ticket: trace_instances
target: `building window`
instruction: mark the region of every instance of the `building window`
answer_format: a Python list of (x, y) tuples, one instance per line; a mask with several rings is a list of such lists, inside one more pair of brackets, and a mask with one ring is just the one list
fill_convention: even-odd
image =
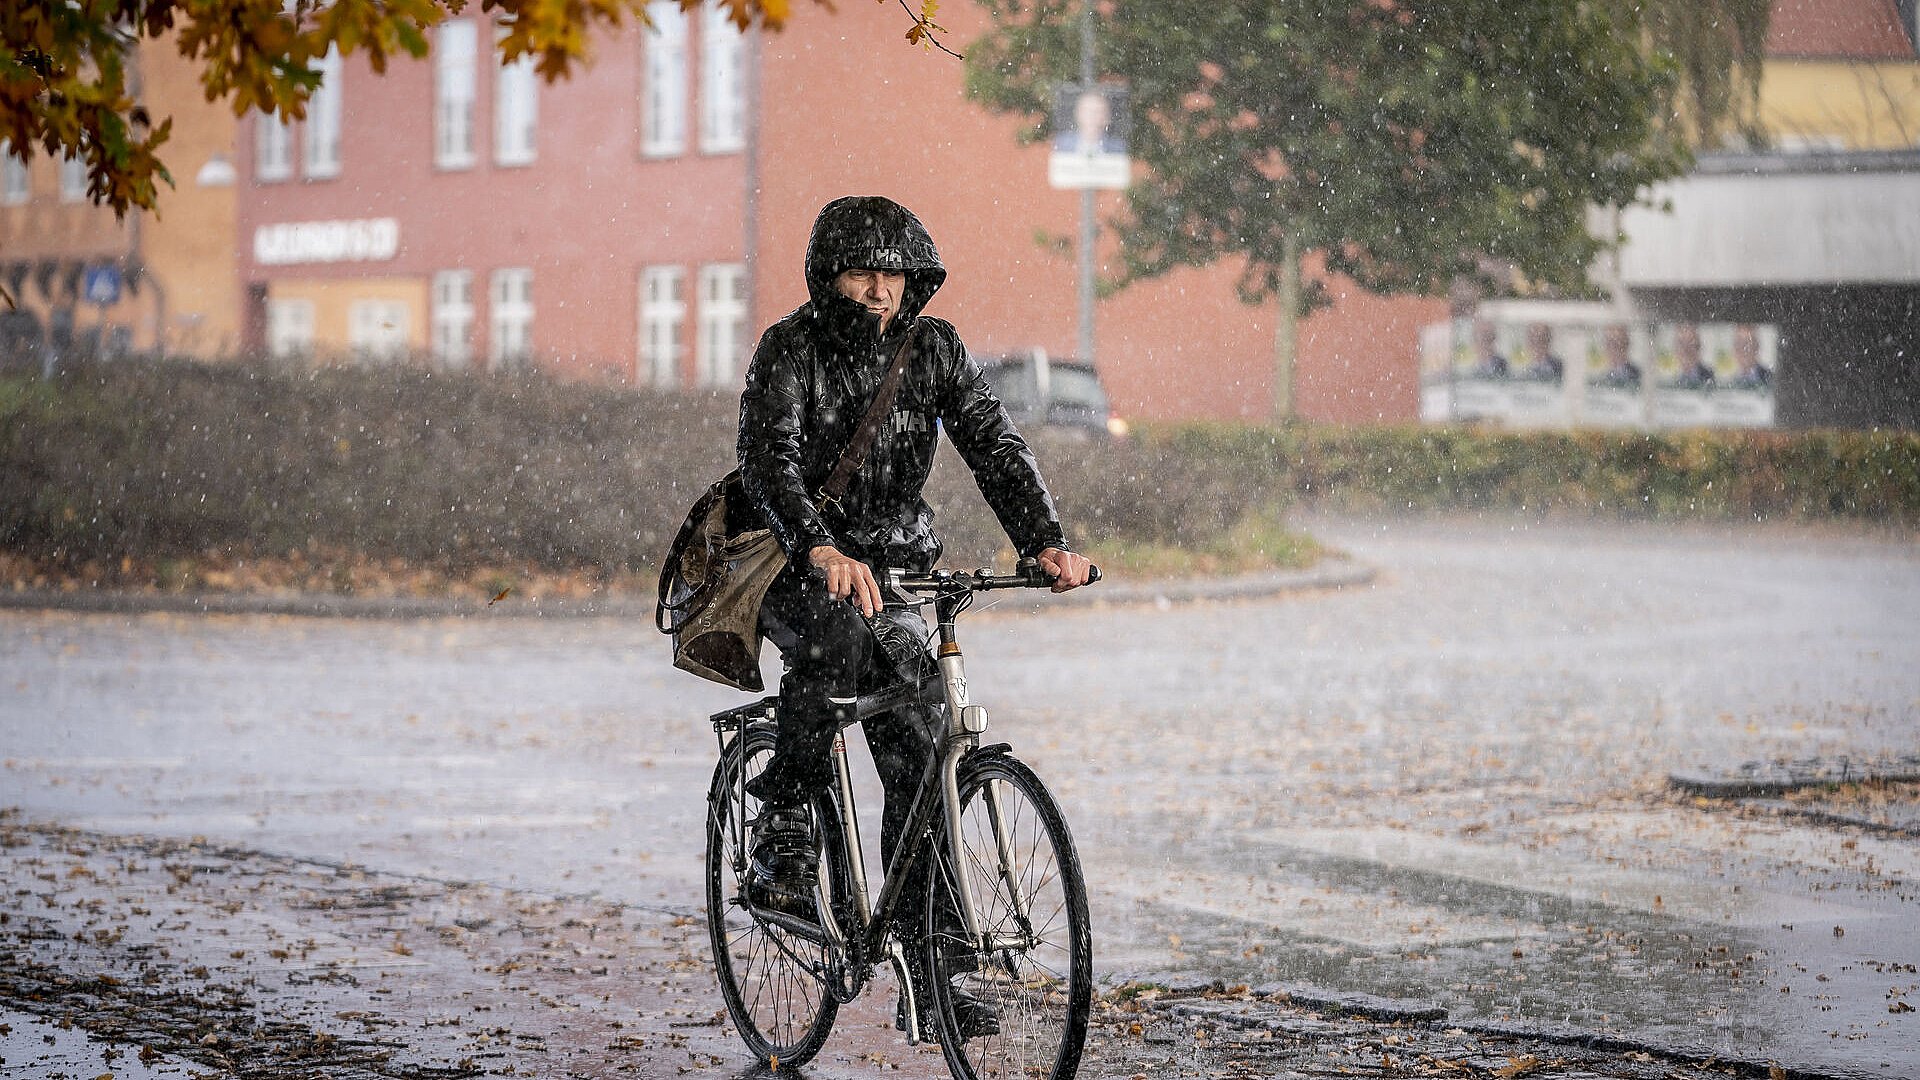
[(314, 341), (314, 304), (308, 300), (269, 299), (266, 304), (267, 349), (272, 357), (281, 359), (305, 357), (311, 354)]
[(737, 152), (744, 148), (745, 134), (744, 81), (743, 77), (744, 37), (729, 19), (729, 7), (717, 2), (710, 2), (703, 8), (701, 82), (701, 150), (710, 153)]
[(747, 303), (746, 268), (740, 264), (709, 264), (701, 268), (699, 289), (700, 319), (696, 358), (699, 384), (703, 386), (732, 386), (741, 370), (746, 338)]
[[(537, 83), (533, 57), (528, 55), (498, 69), (496, 76), (494, 153), (496, 164), (509, 166), (531, 164), (536, 158), (537, 107)], [(502, 37), (506, 32), (503, 26), (498, 32)]]
[(647, 156), (664, 157), (684, 153), (686, 145), (688, 17), (678, 3), (669, 1), (651, 4), (649, 12), (653, 24), (650, 32), (643, 36), (644, 63), (642, 152)]
[(409, 312), (405, 301), (389, 299), (363, 299), (351, 302), (348, 313), (348, 345), (357, 357), (373, 360), (396, 360), (404, 357), (408, 349)]
[(273, 114), (255, 112), (254, 116), (255, 150), (255, 179), (260, 182), (277, 182), (289, 179), (293, 172), (293, 128)]
[(477, 27), (473, 20), (454, 20), (442, 25), (437, 32), (435, 134), (435, 164), (442, 169), (469, 168), (476, 162), (473, 127), (477, 80)]
[(435, 360), (444, 367), (458, 369), (466, 368), (471, 360), (471, 333), (474, 317), (472, 289), (472, 272), (467, 270), (452, 270), (438, 272), (433, 279), (432, 304), (432, 347)]
[(31, 195), (29, 167), (27, 162), (13, 154), (10, 142), (0, 139), (0, 205), (20, 205), (29, 201)]
[(491, 279), (490, 302), (491, 315), (490, 360), (495, 369), (517, 370), (524, 367), (532, 354), (533, 301), (531, 292), (532, 270), (524, 268), (494, 270)]
[(684, 288), (684, 270), (677, 266), (654, 266), (645, 268), (641, 277), (639, 311), (640, 339), (640, 364), (637, 381), (665, 389), (676, 388), (680, 382), (679, 368), (683, 350), (682, 344), (687, 311)]
[(308, 101), (304, 132), (304, 175), (309, 179), (335, 177), (340, 170), (342, 111), (342, 66), (338, 50), (331, 50), (314, 64), (322, 79)]
[(63, 202), (79, 202), (86, 199), (90, 180), (88, 164), (85, 158), (76, 153), (73, 157), (63, 158), (60, 163), (59, 178), (59, 195)]

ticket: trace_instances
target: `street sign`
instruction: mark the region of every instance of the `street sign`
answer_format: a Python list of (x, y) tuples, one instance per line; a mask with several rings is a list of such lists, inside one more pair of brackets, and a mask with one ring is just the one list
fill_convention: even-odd
[(119, 267), (109, 264), (87, 266), (83, 272), (82, 289), (83, 295), (87, 301), (103, 308), (111, 306), (120, 300), (122, 279)]
[(1050, 186), (1059, 189), (1124, 189), (1129, 185), (1131, 168), (1127, 142), (1130, 126), (1126, 89), (1112, 84), (1081, 85), (1067, 84), (1056, 87), (1053, 141), (1048, 170)]

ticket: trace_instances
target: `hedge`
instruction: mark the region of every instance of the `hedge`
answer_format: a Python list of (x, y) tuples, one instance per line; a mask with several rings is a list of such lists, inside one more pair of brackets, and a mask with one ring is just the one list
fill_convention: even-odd
[[(529, 377), (436, 374), (414, 367), (282, 369), (261, 366), (146, 363), (75, 365), (50, 384), (26, 376), (0, 377), (0, 551), (61, 563), (222, 553), (268, 557), (327, 547), (456, 568), (503, 562), (610, 573), (642, 571), (655, 564), (690, 501), (730, 465), (738, 401), (731, 395), (667, 394)], [(1650, 519), (1848, 520), (1920, 525), (1920, 436), (1907, 432), (1502, 433), (1462, 428), (1185, 425), (1156, 425), (1118, 444), (1036, 437), (1044, 468), (1074, 535), (1177, 546), (1216, 543), (1252, 512), (1271, 516), (1301, 502), (1359, 510), (1497, 510), (1616, 515)], [(1004, 543), (966, 473), (946, 452), (928, 492), (955, 562), (989, 559)]]

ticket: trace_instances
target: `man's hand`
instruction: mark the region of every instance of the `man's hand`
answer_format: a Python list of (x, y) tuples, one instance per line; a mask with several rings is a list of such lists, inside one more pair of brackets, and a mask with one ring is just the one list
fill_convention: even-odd
[(834, 599), (850, 599), (864, 616), (870, 616), (883, 607), (880, 588), (869, 567), (864, 563), (846, 555), (831, 545), (818, 545), (808, 552), (809, 563), (822, 574), (827, 584), (828, 594)]
[(1049, 547), (1041, 551), (1037, 557), (1038, 564), (1055, 580), (1051, 590), (1057, 594), (1086, 584), (1089, 579), (1091, 564), (1087, 558), (1075, 553)]

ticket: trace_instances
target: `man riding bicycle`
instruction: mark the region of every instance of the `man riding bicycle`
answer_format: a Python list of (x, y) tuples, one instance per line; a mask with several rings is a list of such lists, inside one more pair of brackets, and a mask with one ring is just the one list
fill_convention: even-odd
[[(737, 446), (743, 489), (791, 560), (766, 594), (759, 627), (783, 655), (775, 753), (748, 790), (763, 803), (755, 823), (747, 897), (758, 906), (805, 916), (812, 912), (819, 849), (807, 805), (831, 783), (829, 749), (860, 694), (921, 674), (927, 627), (911, 610), (886, 610), (876, 566), (928, 570), (941, 552), (922, 491), (934, 459), (937, 429), (944, 428), (1021, 557), (1035, 557), (1060, 592), (1088, 582), (1089, 561), (1070, 551), (1032, 454), (950, 323), (920, 314), (947, 276), (928, 231), (912, 213), (887, 198), (868, 196), (835, 199), (814, 222), (804, 264), (810, 300), (763, 333), (747, 372)], [(907, 706), (865, 721), (866, 735), (886, 796), (882, 827), (883, 858), (892, 859), (915, 789), (933, 757), (938, 727), (925, 707)], [(903, 347), (906, 367), (864, 463), (838, 498), (815, 501)], [(967, 1038), (997, 1032), (998, 1019), (987, 1005), (960, 994), (954, 1011)], [(930, 975), (919, 968), (921, 926), (897, 924), (917, 985)]]

